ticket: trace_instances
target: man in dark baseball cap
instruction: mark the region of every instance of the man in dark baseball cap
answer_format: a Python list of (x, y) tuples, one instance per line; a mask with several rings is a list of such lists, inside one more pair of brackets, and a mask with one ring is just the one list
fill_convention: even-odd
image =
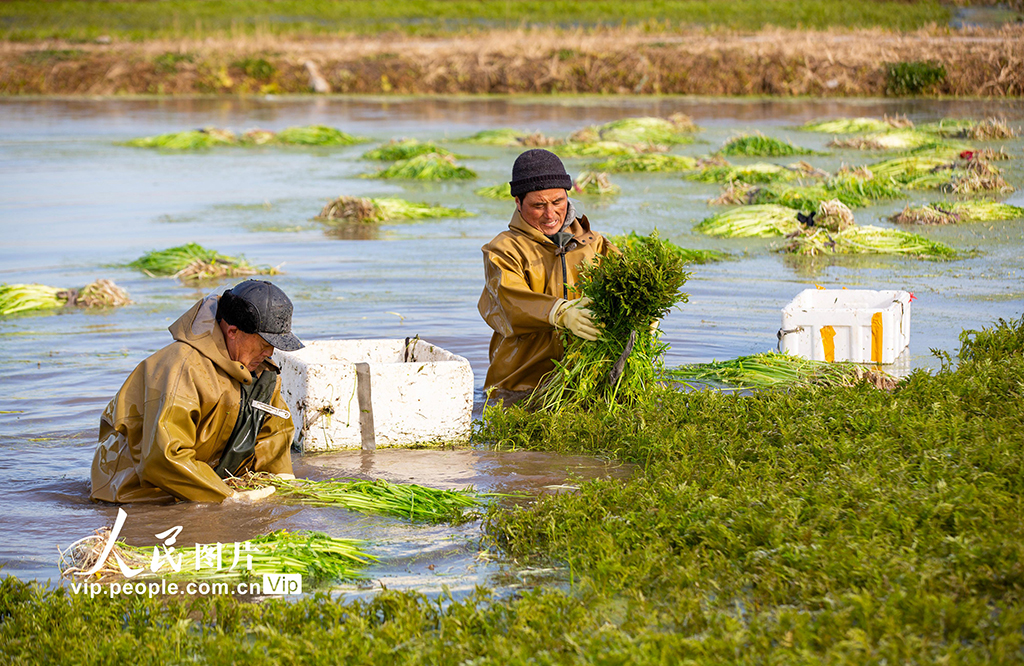
[(217, 318), (237, 327), (245, 333), (257, 334), (275, 348), (284, 351), (296, 351), (304, 346), (295, 335), (291, 333), (291, 321), (293, 309), (291, 301), (281, 289), (269, 282), (258, 280), (248, 280), (223, 293), (220, 300), (217, 313)]
[(274, 488), (234, 492), (223, 479), (253, 471), (294, 478), (289, 451), (295, 429), (288, 408), (280, 395), (281, 383), (277, 366), (270, 360), (274, 350), (295, 351), (304, 347), (291, 330), (292, 303), (280, 288), (266, 281), (248, 280), (218, 295), (212, 294), (198, 302), (169, 328), (174, 341), (139, 364), (109, 404), (101, 418), (98, 446), (92, 466), (92, 499), (118, 503), (191, 501), (212, 502), (260, 499)]

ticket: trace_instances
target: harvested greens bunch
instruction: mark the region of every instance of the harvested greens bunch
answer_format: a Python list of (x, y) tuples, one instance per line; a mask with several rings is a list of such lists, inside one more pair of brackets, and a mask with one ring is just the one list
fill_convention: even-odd
[(99, 279), (79, 289), (61, 289), (40, 284), (0, 284), (0, 317), (23, 312), (55, 309), (65, 307), (92, 308), (124, 306), (131, 303), (126, 291), (109, 280)]
[(152, 277), (166, 276), (178, 278), (183, 281), (194, 281), (224, 277), (234, 277), (261, 274), (275, 274), (279, 272), (275, 268), (254, 266), (243, 258), (221, 255), (217, 251), (205, 248), (195, 243), (188, 244), (162, 250), (153, 250), (128, 265)]
[(583, 295), (591, 300), (589, 306), (602, 329), (601, 337), (594, 343), (563, 332), (564, 357), (529, 399), (529, 406), (554, 411), (583, 409), (604, 401), (610, 409), (635, 405), (654, 389), (662, 354), (667, 347), (658, 340), (654, 326), (674, 305), (687, 301), (688, 295), (680, 291), (690, 275), (685, 269), (686, 259), (669, 244), (659, 239), (656, 232), (650, 236), (638, 238), (623, 248), (621, 254), (608, 255), (582, 269), (577, 287)]
[(329, 202), (316, 218), (325, 221), (339, 221), (369, 224), (399, 220), (406, 220), (453, 217), (465, 217), (472, 214), (462, 209), (455, 209), (423, 203), (416, 203), (397, 198), (368, 198), (348, 196), (342, 196)]

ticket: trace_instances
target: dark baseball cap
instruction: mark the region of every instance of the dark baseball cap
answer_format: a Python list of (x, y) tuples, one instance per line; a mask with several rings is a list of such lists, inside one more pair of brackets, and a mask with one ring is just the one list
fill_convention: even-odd
[(281, 289), (269, 282), (258, 280), (247, 280), (224, 292), (219, 300), (217, 317), (247, 333), (258, 333), (266, 342), (283, 351), (295, 351), (304, 347), (300, 340), (291, 332), (291, 323), (293, 308), (291, 301)]

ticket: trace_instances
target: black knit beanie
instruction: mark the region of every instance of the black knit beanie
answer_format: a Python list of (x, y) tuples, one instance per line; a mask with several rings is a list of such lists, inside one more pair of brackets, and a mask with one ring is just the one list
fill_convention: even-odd
[(531, 149), (523, 153), (516, 159), (512, 169), (512, 178), (510, 182), (511, 196), (516, 197), (521, 197), (530, 192), (535, 191), (558, 188), (567, 190), (573, 188), (573, 181), (566, 171), (562, 161), (552, 152), (542, 149)]

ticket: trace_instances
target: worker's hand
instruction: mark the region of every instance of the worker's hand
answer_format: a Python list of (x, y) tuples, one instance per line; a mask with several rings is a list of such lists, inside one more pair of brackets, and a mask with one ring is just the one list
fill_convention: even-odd
[(651, 324), (650, 331), (652, 334), (656, 334), (658, 332), (660, 323), (660, 319), (654, 319)]
[(265, 486), (265, 487), (244, 491), (237, 491), (232, 495), (226, 498), (225, 502), (237, 503), (244, 502), (253, 502), (261, 500), (273, 494), (276, 489), (272, 486)]
[(280, 473), (274, 474), (274, 478), (275, 477), (282, 480), (295, 480), (296, 478), (294, 474), (288, 473)]
[(591, 299), (584, 297), (579, 299), (568, 301), (561, 299), (557, 302), (548, 319), (556, 328), (567, 329), (575, 335), (589, 341), (596, 341), (601, 333), (599, 326), (594, 320), (593, 312), (586, 307), (591, 303)]

